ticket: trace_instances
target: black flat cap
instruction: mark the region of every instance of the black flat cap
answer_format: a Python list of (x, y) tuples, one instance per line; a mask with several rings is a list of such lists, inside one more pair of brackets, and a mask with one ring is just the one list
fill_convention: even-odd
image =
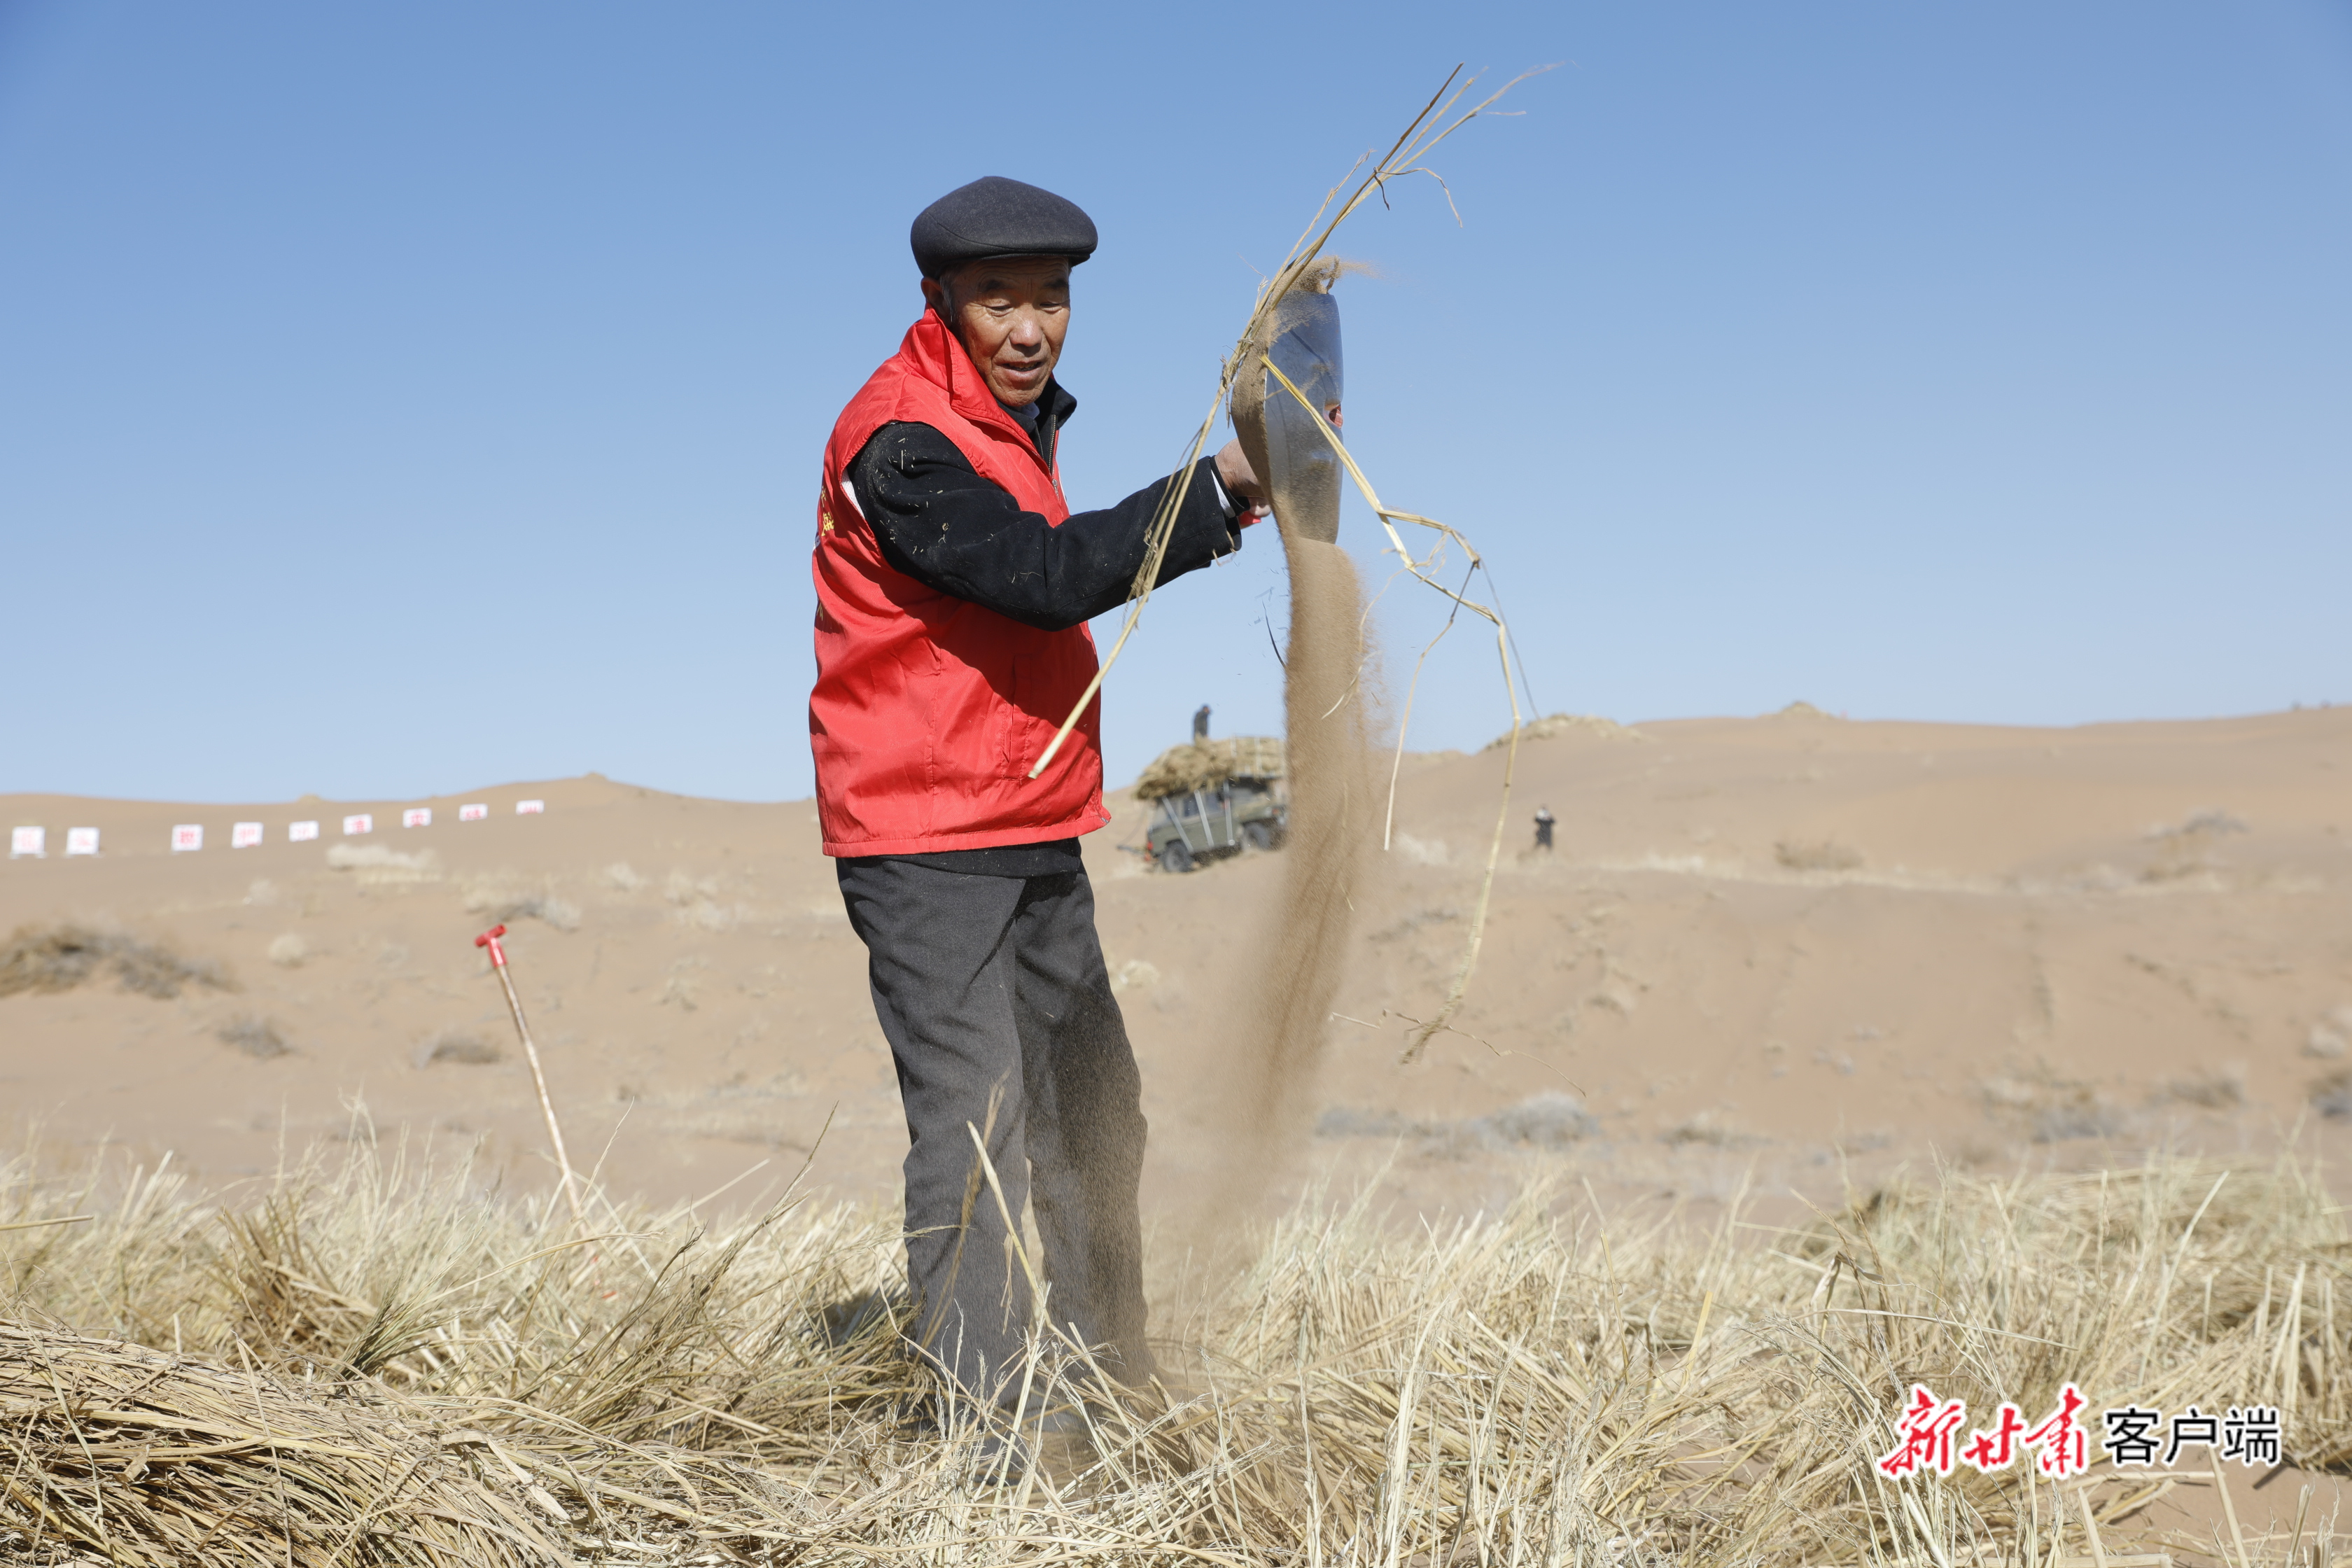
[(992, 258), (1017, 256), (1062, 256), (1075, 265), (1088, 259), (1097, 245), (1097, 228), (1086, 213), (1072, 202), (1034, 185), (999, 176), (986, 176), (950, 192), (922, 210), (910, 227), (910, 245), (923, 277), (938, 279), (965, 263)]

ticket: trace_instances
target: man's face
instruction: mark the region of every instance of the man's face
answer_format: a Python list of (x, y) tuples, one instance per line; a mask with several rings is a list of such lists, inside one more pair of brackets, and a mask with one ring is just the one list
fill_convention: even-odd
[(923, 279), (926, 300), (957, 332), (994, 397), (1008, 406), (1024, 406), (1040, 397), (1057, 362), (1067, 328), (1070, 309), (1069, 264), (1066, 258), (1032, 257), (986, 260), (967, 265), (940, 279)]

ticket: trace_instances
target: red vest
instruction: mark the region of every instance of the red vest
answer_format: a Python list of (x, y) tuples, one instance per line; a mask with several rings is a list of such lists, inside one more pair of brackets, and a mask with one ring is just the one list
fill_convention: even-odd
[(944, 433), (979, 473), (1056, 527), (1069, 515), (1055, 470), (1042, 460), (1029, 434), (996, 402), (958, 339), (929, 310), (841, 414), (825, 450), (814, 555), (816, 680), (809, 704), (824, 853), (839, 857), (908, 854), (1050, 841), (1089, 832), (1109, 822), (1102, 803), (1098, 698), (1039, 779), (1026, 777), (1096, 671), (1095, 646), (1086, 626), (1048, 633), (930, 588), (888, 565), (844, 474), (858, 452), (885, 423), (920, 422)]

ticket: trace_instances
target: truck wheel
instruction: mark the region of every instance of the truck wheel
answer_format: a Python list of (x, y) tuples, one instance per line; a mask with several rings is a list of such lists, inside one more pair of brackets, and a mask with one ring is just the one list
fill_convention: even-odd
[(1161, 869), (1172, 873), (1187, 873), (1195, 869), (1195, 858), (1186, 844), (1179, 840), (1170, 842), (1161, 850), (1159, 858)]
[(1273, 849), (1276, 842), (1274, 830), (1271, 825), (1263, 821), (1254, 821), (1244, 825), (1243, 836), (1249, 847), (1255, 850), (1265, 851)]

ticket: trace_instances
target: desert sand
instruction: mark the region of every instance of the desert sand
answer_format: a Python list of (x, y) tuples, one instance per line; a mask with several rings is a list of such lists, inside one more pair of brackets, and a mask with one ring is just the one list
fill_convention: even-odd
[[(1295, 1166), (1265, 1194), (1269, 1209), (1319, 1176), (1349, 1182), (1381, 1168), (1399, 1214), (1493, 1205), (1538, 1177), (1596, 1198), (1718, 1205), (1739, 1191), (1791, 1203), (1903, 1163), (2091, 1167), (2161, 1145), (2221, 1153), (2336, 1146), (2352, 1017), (2352, 710), (2051, 730), (1843, 721), (1801, 706), (1766, 718), (1616, 724), (1551, 720), (1521, 744), (1485, 952), (1454, 1028), (1401, 1067), (1412, 1022), (1432, 1015), (1459, 959), (1494, 826), (1507, 750), (1404, 758), (1390, 850), (1375, 858)], [(0, 931), (74, 921), (218, 964), (233, 989), (190, 984), (170, 999), (124, 992), (102, 976), (68, 992), (0, 996), (0, 1100), (11, 1123), (54, 1156), (110, 1145), (229, 1184), (367, 1117), (377, 1130), (537, 1184), (550, 1175), (534, 1094), (476, 933), (500, 920), (574, 1155), (617, 1192), (743, 1205), (796, 1174), (836, 1196), (889, 1198), (906, 1141), (890, 1068), (808, 802), (745, 805), (682, 797), (593, 776), (488, 787), (434, 800), (197, 806), (23, 795), (0, 798), (10, 824), (47, 826), (49, 857), (0, 865)], [(1122, 793), (1113, 826), (1086, 840), (1106, 949), (1143, 1066), (1151, 1134), (1146, 1204), (1160, 1211), (1217, 1169), (1219, 1082), (1278, 882), (1276, 856), (1255, 854), (1178, 878), (1145, 867), (1142, 810)], [(102, 856), (64, 858), (68, 827), (101, 828)], [(1529, 848), (1538, 804), (1560, 818), (1555, 852)], [(203, 823), (203, 851), (171, 854), (171, 827)], [(232, 822), (265, 823), (261, 847), (228, 848)], [(320, 841), (287, 843), (288, 822), (320, 819)], [(352, 811), (373, 813), (372, 836), (337, 835)], [(397, 826), (411, 806), (433, 807), (433, 826)]]

